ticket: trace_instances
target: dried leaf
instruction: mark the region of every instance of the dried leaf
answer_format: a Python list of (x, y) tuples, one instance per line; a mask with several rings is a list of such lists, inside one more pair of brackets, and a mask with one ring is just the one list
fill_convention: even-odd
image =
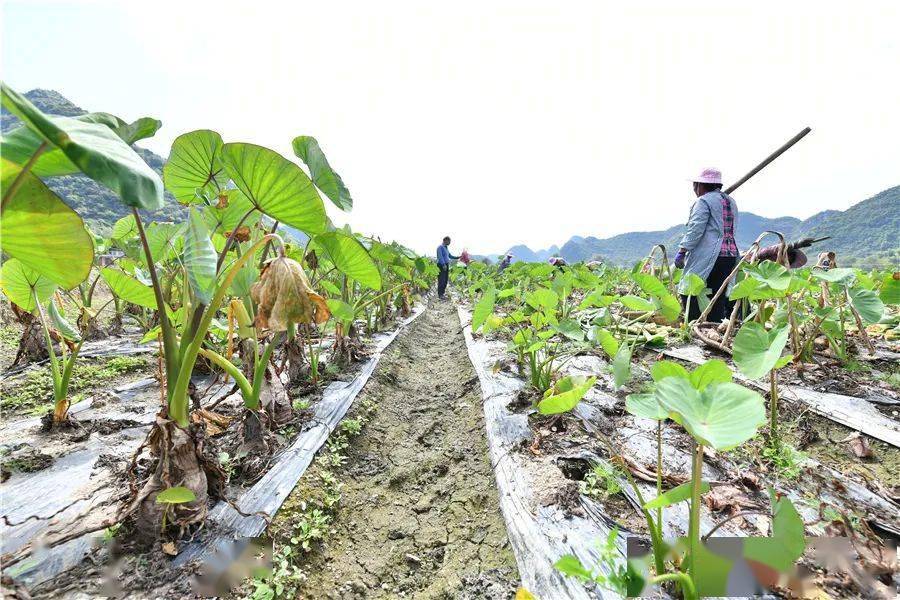
[(228, 205), (228, 195), (224, 193), (219, 194), (217, 203), (216, 208), (219, 209), (225, 209)]
[(232, 421), (232, 418), (204, 409), (199, 409), (191, 412), (191, 420), (196, 424), (204, 424), (206, 428), (207, 436), (214, 437), (224, 432)]
[(178, 550), (176, 544), (170, 541), (162, 544), (161, 548), (164, 553), (170, 556), (175, 556), (178, 554)]
[(251, 296), (258, 306), (256, 326), (276, 331), (285, 331), (290, 323), (324, 323), (330, 316), (330, 312), (324, 299), (313, 291), (300, 264), (292, 259), (281, 257), (269, 262), (260, 279), (251, 287)]
[(249, 240), (251, 236), (250, 233), (250, 228), (247, 226), (242, 226), (233, 231), (226, 231), (225, 234), (226, 237), (231, 237), (232, 233), (234, 234), (234, 240), (238, 242), (245, 242)]
[(854, 432), (842, 440), (843, 442), (847, 442), (852, 453), (858, 458), (871, 458), (873, 454), (867, 439), (858, 432)]

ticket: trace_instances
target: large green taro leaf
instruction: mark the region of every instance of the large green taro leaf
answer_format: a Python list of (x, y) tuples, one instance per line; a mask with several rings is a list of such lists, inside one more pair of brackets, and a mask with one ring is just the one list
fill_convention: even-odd
[(57, 288), (57, 284), (16, 258), (11, 258), (5, 262), (0, 270), (0, 287), (11, 302), (28, 312), (33, 312), (37, 307), (34, 295), (42, 305), (50, 298)]
[(475, 305), (473, 312), (471, 328), (473, 332), (477, 331), (487, 319), (494, 309), (496, 298), (496, 291), (494, 287), (489, 287)]
[(180, 135), (173, 142), (169, 157), (163, 171), (165, 186), (179, 202), (188, 203), (200, 201), (203, 195), (211, 197), (224, 189), (227, 180), (221, 160), (221, 152), (223, 145), (223, 140), (217, 132), (209, 130), (197, 130)]
[(314, 183), (337, 207), (344, 211), (350, 211), (354, 205), (349, 192), (338, 173), (334, 171), (328, 162), (316, 139), (310, 136), (298, 136), (293, 140), (292, 144), (295, 155), (307, 165)]
[(767, 260), (748, 268), (748, 274), (773, 290), (786, 291), (790, 285), (791, 279), (791, 272), (784, 266), (774, 262)]
[(881, 320), (885, 309), (884, 304), (875, 291), (863, 288), (859, 286), (853, 286), (849, 291), (852, 305), (865, 323), (876, 323)]
[(895, 305), (900, 305), (900, 278), (895, 274), (888, 274), (883, 279), (879, 294), (879, 297), (884, 304)]
[(525, 299), (527, 304), (536, 310), (545, 309), (554, 309), (559, 301), (559, 298), (557, 294), (548, 288), (538, 288), (533, 291), (527, 293)]
[[(2, 104), (11, 112), (21, 119), (25, 125), (51, 145), (51, 151), (37, 160), (33, 167), (33, 173), (39, 177), (74, 173), (73, 166), (89, 177), (114, 191), (126, 205), (149, 210), (160, 209), (164, 204), (162, 183), (158, 175), (142, 160), (140, 156), (107, 125), (66, 117), (50, 117), (44, 114), (25, 98), (6, 86), (2, 84)], [(16, 163), (23, 164), (29, 159), (21, 155), (8, 155), (4, 146), (4, 156)], [(68, 161), (63, 161), (52, 151), (53, 147), (58, 148)]]
[(152, 287), (144, 284), (135, 278), (119, 270), (111, 268), (103, 268), (101, 271), (101, 276), (115, 295), (127, 302), (140, 306), (152, 309), (157, 309), (155, 297)]
[(377, 265), (371, 255), (357, 238), (352, 235), (348, 235), (336, 230), (317, 235), (314, 239), (315, 245), (325, 250), (328, 257), (339, 271), (363, 285), (375, 290), (380, 290), (382, 286), (382, 278)]
[[(107, 113), (89, 113), (71, 118), (77, 121), (106, 126), (111, 130), (126, 144), (132, 144), (141, 139), (153, 136), (161, 126), (161, 122), (155, 119), (144, 117), (130, 124), (115, 116)], [(44, 140), (41, 135), (29, 127), (24, 125), (14, 129), (3, 137), (3, 154), (8, 160), (22, 165), (29, 160)], [(72, 162), (60, 148), (52, 147), (44, 151), (33, 166), (32, 171), (35, 175), (43, 177), (78, 173), (81, 169)], [(51, 120), (57, 118), (48, 116)]]
[(850, 284), (856, 277), (856, 271), (851, 268), (837, 268), (826, 270), (815, 268), (811, 271), (812, 277), (824, 281), (841, 284)]
[(260, 211), (281, 222), (312, 236), (327, 231), (327, 222), (324, 205), (312, 182), (299, 166), (289, 161), (277, 153), (264, 147), (245, 143), (228, 143), (222, 147), (222, 158), (226, 171), (235, 184)]
[[(4, 204), (0, 221), (0, 241), (4, 253), (19, 260), (65, 289), (71, 289), (86, 279), (90, 271), (94, 254), (93, 241), (80, 216), (68, 206), (34, 175), (26, 173), (17, 192)], [(6, 191), (21, 172), (21, 167), (3, 158), (2, 163), (2, 189)]]
[(721, 450), (727, 450), (735, 447), (754, 436), (766, 418), (763, 400), (759, 394), (734, 383), (719, 383), (707, 386), (702, 392), (694, 388), (689, 381), (679, 377), (667, 377), (658, 382), (656, 393), (658, 402), (668, 412), (668, 416), (680, 424), (701, 444)]
[(733, 342), (733, 357), (735, 363), (743, 374), (752, 379), (756, 379), (764, 376), (776, 366), (786, 345), (790, 331), (787, 325), (767, 332), (764, 326), (753, 320), (744, 324), (738, 332)]

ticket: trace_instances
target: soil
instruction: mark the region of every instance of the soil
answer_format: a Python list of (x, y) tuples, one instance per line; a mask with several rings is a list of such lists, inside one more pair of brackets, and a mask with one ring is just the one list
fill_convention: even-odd
[[(372, 417), (344, 451), (348, 461), (331, 471), (342, 483), (341, 495), (327, 536), (298, 562), (306, 577), (298, 598), (508, 598), (516, 593), (518, 576), (497, 499), (493, 472), (488, 459), (479, 382), (467, 355), (461, 328), (452, 303), (435, 300), (424, 314), (389, 347), (376, 372), (355, 403), (350, 419), (369, 406)], [(269, 531), (290, 526), (297, 510), (321, 493), (320, 463), (305, 475)]]

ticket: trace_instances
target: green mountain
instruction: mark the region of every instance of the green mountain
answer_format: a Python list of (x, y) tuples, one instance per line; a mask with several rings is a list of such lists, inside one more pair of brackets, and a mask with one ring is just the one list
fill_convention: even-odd
[[(900, 186), (895, 186), (857, 204), (845, 211), (824, 211), (804, 220), (791, 217), (767, 218), (747, 212), (741, 212), (736, 235), (738, 246), (744, 250), (765, 230), (782, 232), (789, 241), (808, 236), (822, 237), (831, 235), (831, 239), (814, 246), (809, 253), (816, 256), (820, 251), (834, 250), (838, 257), (838, 264), (845, 266), (896, 268), (900, 265)], [(620, 265), (630, 265), (645, 257), (656, 243), (664, 243), (669, 250), (671, 258), (683, 232), (683, 225), (677, 225), (662, 231), (632, 232), (604, 238), (574, 236), (559, 248), (558, 254), (571, 263), (598, 258)], [(534, 262), (546, 260), (540, 256), (546, 251), (535, 252), (522, 245), (511, 248), (517, 259)]]
[[(45, 181), (49, 187), (82, 216), (90, 229), (99, 234), (108, 234), (116, 220), (131, 213), (129, 209), (121, 203), (113, 192), (83, 175), (72, 175), (49, 178)], [(56, 91), (51, 90), (35, 89), (24, 94), (34, 105), (47, 114), (72, 117), (81, 115), (87, 112), (74, 104)], [(160, 210), (148, 213), (142, 211), (142, 215), (151, 221), (163, 221), (182, 222), (186, 217), (186, 208), (181, 205), (170, 195), (166, 193), (166, 205)], [(134, 145), (136, 151), (150, 167), (161, 174), (165, 159), (150, 151)], [(19, 126), (19, 119), (4, 109), (0, 115), (0, 132), (5, 133)]]

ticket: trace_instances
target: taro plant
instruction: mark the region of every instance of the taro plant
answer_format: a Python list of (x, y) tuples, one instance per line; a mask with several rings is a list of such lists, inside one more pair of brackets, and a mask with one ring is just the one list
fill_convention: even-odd
[(734, 361), (743, 374), (752, 379), (768, 376), (770, 386), (769, 409), (769, 442), (776, 451), (780, 445), (780, 437), (778, 433), (778, 404), (779, 400), (777, 371), (793, 360), (793, 355), (781, 356), (787, 344), (790, 330), (787, 325), (768, 331), (759, 322), (749, 321), (742, 326), (735, 337), (733, 345)]
[[(81, 285), (89, 275), (94, 259), (94, 243), (81, 218), (45, 185), (40, 178), (81, 172), (114, 191), (130, 206), (151, 209), (162, 206), (162, 185), (158, 177), (129, 145), (154, 134), (161, 123), (145, 118), (129, 124), (107, 113), (91, 113), (75, 118), (46, 116), (26, 99), (4, 84), (0, 84), (0, 98), (4, 107), (24, 123), (2, 137), (3, 157), (0, 163), (2, 198), (0, 205), (0, 231), (4, 253), (10, 258), (3, 268), (3, 289), (14, 303), (30, 314), (41, 308), (52, 292), (50, 285), (69, 290)], [(50, 346), (51, 371), (54, 378), (56, 423), (64, 419), (67, 408), (66, 389), (77, 353), (74, 349), (59, 362)], [(46, 318), (31, 319), (31, 325), (41, 325), (47, 337), (51, 334)], [(55, 331), (70, 329), (60, 323)], [(56, 306), (48, 308), (52, 320)]]
[[(635, 415), (660, 421), (670, 419), (682, 426), (693, 439), (690, 481), (664, 492), (658, 478), (656, 498), (645, 502), (640, 490), (629, 473), (625, 472), (640, 501), (651, 539), (654, 574), (639, 560), (629, 561), (627, 567), (608, 565), (601, 570), (625, 578), (621, 583), (629, 595), (640, 595), (647, 586), (674, 582), (686, 599), (724, 595), (730, 561), (711, 552), (701, 544), (700, 531), (701, 495), (711, 488), (702, 478), (703, 449), (730, 450), (752, 438), (765, 420), (763, 400), (759, 394), (733, 383), (731, 371), (723, 361), (713, 360), (689, 372), (674, 362), (664, 361), (657, 362), (652, 371), (655, 387), (652, 393), (631, 395), (627, 398), (626, 409)], [(802, 522), (790, 502), (773, 496), (773, 537), (747, 540), (743, 556), (784, 571), (799, 557), (805, 547)], [(688, 536), (684, 543), (667, 544), (662, 538), (663, 508), (684, 501), (689, 502)], [(566, 556), (556, 566), (565, 573), (604, 584), (574, 556)], [(657, 473), (662, 473), (661, 440), (658, 436), (659, 447)]]
[[(6, 261), (0, 271), (0, 285), (10, 301), (25, 311), (35, 314), (43, 333), (53, 385), (53, 398), (54, 406), (46, 423), (50, 427), (55, 427), (67, 422), (69, 405), (68, 390), (74, 367), (83, 342), (82, 336), (63, 316), (57, 295), (57, 285), (17, 259), (13, 258)], [(54, 347), (54, 340), (58, 341), (59, 356)]]

